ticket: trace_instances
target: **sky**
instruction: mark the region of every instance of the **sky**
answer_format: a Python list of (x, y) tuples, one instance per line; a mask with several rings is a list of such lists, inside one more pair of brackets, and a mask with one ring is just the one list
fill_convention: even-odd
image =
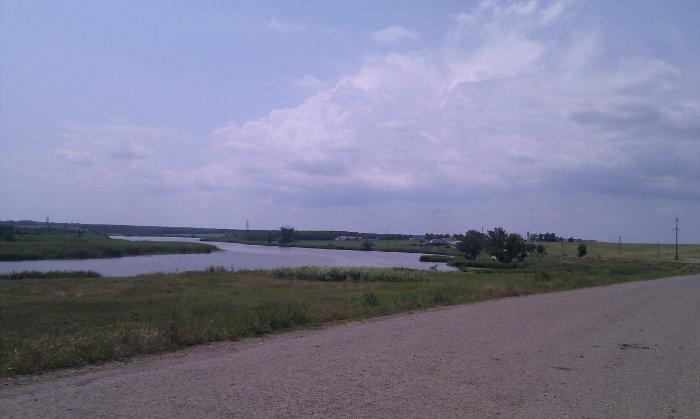
[(244, 228), (248, 219), (251, 228), (342, 229), (382, 233), (457, 232), (499, 226), (519, 233), (552, 231), (562, 235), (609, 241), (672, 243), (674, 218), (680, 217), (680, 242), (700, 242), (700, 2), (694, 1), (360, 1), (17, 1), (1, 0), (0, 5), (0, 220), (27, 219), (91, 223)]

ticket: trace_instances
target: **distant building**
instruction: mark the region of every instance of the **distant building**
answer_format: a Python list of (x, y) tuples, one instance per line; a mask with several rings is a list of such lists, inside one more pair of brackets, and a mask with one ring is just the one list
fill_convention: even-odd
[(438, 246), (442, 246), (455, 247), (458, 243), (458, 241), (449, 239), (450, 238), (439, 238), (437, 239), (431, 239), (428, 243), (429, 245)]
[(345, 241), (358, 240), (362, 240), (362, 237), (352, 236), (340, 236), (333, 239), (336, 241)]

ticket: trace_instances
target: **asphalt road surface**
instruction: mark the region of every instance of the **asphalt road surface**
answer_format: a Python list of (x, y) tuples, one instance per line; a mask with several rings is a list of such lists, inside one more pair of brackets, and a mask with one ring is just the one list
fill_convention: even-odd
[(0, 416), (76, 416), (80, 415), (199, 416), (311, 416), (572, 416), (700, 417), (700, 276), (689, 276), (540, 295), (514, 298), (393, 316), (310, 331), (291, 333), (233, 343), (219, 343), (158, 356), (141, 357), (125, 364), (117, 363), (0, 381)]

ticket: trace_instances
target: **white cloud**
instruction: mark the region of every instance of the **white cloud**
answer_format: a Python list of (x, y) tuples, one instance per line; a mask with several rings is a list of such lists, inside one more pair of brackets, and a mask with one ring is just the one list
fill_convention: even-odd
[[(214, 129), (210, 144), (163, 128), (137, 126), (121, 120), (95, 125), (68, 125), (63, 143), (51, 153), (52, 161), (34, 164), (73, 180), (95, 179), (90, 188), (146, 196), (165, 191), (196, 196), (241, 197), (268, 205), (364, 205), (397, 202), (455, 205), (489, 197), (548, 192), (560, 197), (569, 191), (610, 196), (628, 195), (687, 200), (697, 195), (693, 187), (700, 165), (700, 104), (696, 94), (684, 87), (682, 73), (672, 65), (653, 58), (634, 56), (596, 65), (606, 41), (600, 33), (572, 26), (565, 45), (549, 39), (538, 30), (551, 25), (570, 26), (565, 7), (553, 13), (551, 4), (519, 3), (512, 5), (484, 2), (470, 12), (457, 15), (444, 44), (435, 48), (367, 57), (355, 71), (325, 83), (309, 74), (292, 83), (311, 90), (310, 96), (297, 106), (271, 110), (267, 116)], [(188, 156), (187, 165), (176, 156)]]
[(402, 27), (398, 25), (393, 25), (371, 34), (371, 35), (376, 41), (387, 44), (392, 44), (405, 41), (419, 40), (423, 37), (419, 32)]
[[(354, 202), (403, 200), (445, 202), (526, 190), (587, 190), (597, 193), (689, 197), (693, 192), (689, 180), (697, 169), (700, 153), (682, 140), (669, 142), (670, 131), (680, 137), (697, 132), (698, 100), (682, 90), (678, 69), (659, 60), (630, 57), (604, 67), (593, 67), (604, 45), (599, 33), (572, 28), (571, 44), (561, 45), (539, 36), (539, 28), (557, 24), (566, 14), (566, 3), (525, 2), (510, 4), (483, 2), (471, 12), (455, 15), (455, 27), (445, 44), (436, 49), (369, 57), (356, 72), (341, 77), (333, 86), (323, 87), (299, 106), (271, 111), (267, 117), (217, 129), (213, 135), (228, 152), (224, 165), (232, 169), (231, 179), (247, 179), (265, 195), (281, 202), (293, 200), (322, 204), (342, 201), (344, 197)], [(651, 158), (661, 159), (652, 172), (647, 169)], [(403, 38), (387, 36), (386, 41)]]
[(273, 18), (268, 20), (265, 25), (268, 29), (280, 32), (302, 32), (306, 30), (306, 26), (300, 23), (296, 22), (291, 22)]

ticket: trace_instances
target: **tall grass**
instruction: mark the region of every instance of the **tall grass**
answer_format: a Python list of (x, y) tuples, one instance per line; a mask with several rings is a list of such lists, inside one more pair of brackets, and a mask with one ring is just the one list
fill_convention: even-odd
[(424, 281), (428, 279), (427, 272), (403, 268), (374, 268), (352, 267), (326, 267), (306, 266), (308, 267), (286, 268), (279, 268), (269, 271), (273, 277), (282, 279), (303, 280), (329, 282), (339, 282), (343, 281), (360, 282), (411, 282)]
[(697, 272), (700, 268), (697, 264), (638, 262), (562, 263), (555, 261), (530, 265), (524, 269), (499, 270), (486, 275), (482, 271), (441, 273), (395, 269), (345, 268), (303, 268), (233, 272), (217, 269), (206, 272), (155, 274), (105, 281), (74, 277), (49, 280), (32, 278), (0, 282), (0, 375), (24, 374), (126, 358), (139, 354), (171, 350), (191, 345), (252, 336), (443, 305), (468, 303), (496, 298), (611, 284), (635, 280)]
[(67, 278), (97, 278), (102, 277), (101, 273), (94, 271), (50, 271), (45, 272), (39, 271), (27, 271), (13, 272), (5, 274), (0, 274), (0, 280), (38, 279)]

